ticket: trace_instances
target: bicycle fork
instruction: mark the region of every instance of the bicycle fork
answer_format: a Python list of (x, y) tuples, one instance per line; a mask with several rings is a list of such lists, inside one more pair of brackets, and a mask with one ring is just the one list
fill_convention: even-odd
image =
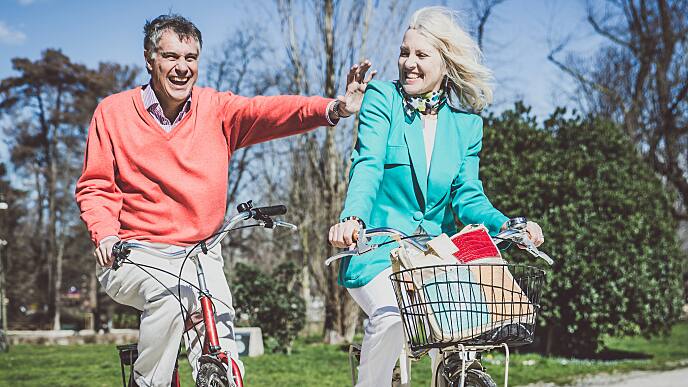
[(202, 309), (203, 321), (205, 328), (205, 336), (203, 346), (201, 359), (205, 358), (210, 358), (219, 359), (227, 368), (227, 376), (231, 386), (243, 387), (243, 383), (240, 370), (236, 362), (225, 352), (221, 352), (221, 348), (217, 331), (217, 327), (215, 319), (215, 312), (213, 307), (212, 298), (207, 286), (203, 269), (198, 255), (191, 258), (195, 265), (198, 279), (200, 293), (199, 296), (199, 301)]

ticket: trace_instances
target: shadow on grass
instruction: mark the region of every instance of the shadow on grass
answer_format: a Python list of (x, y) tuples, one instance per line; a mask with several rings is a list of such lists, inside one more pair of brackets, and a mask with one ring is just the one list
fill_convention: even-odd
[[(551, 356), (559, 356), (570, 357), (581, 360), (610, 361), (637, 360), (649, 360), (655, 357), (651, 354), (640, 351), (633, 351), (606, 347), (596, 353), (577, 356), (554, 354)], [(512, 349), (512, 353), (544, 355), (544, 350), (537, 340), (534, 344)]]
[(616, 349), (605, 348), (598, 353), (593, 355), (585, 358), (592, 360), (612, 361), (625, 360), (648, 360), (653, 358), (653, 355), (641, 352), (631, 351)]

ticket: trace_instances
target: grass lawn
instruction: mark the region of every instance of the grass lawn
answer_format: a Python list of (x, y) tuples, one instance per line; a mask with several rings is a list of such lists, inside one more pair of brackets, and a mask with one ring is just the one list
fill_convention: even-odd
[[(512, 354), (510, 364), (510, 385), (515, 386), (538, 381), (565, 383), (583, 375), (601, 372), (613, 373), (634, 370), (657, 370), (688, 366), (688, 323), (684, 322), (675, 326), (670, 336), (651, 340), (636, 338), (610, 339), (605, 342), (615, 354), (626, 354), (640, 360), (621, 360), (609, 361), (548, 358), (533, 354)], [(32, 346), (25, 345), (12, 347), (10, 353), (0, 353), (0, 386), (121, 386), (119, 362), (114, 345), (52, 346)], [(350, 386), (350, 380), (347, 353), (338, 347), (302, 341), (295, 346), (292, 356), (272, 354), (256, 358), (244, 358), (248, 374), (246, 380), (247, 386)], [(499, 385), (502, 381), (504, 356), (496, 351), (485, 356), (484, 363)], [(427, 357), (414, 365), (413, 381), (416, 386), (428, 386), (430, 378), (429, 362)], [(183, 385), (191, 386), (190, 369), (185, 360), (181, 360)]]

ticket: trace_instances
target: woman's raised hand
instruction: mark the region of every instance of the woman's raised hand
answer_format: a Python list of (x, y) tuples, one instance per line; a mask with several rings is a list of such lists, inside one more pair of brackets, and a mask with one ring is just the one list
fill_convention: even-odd
[(345, 95), (336, 97), (340, 102), (340, 114), (343, 118), (349, 116), (359, 111), (360, 109), (364, 93), (368, 83), (371, 81), (377, 72), (376, 70), (371, 71), (366, 77), (366, 74), (373, 64), (368, 60), (364, 60), (359, 64), (355, 64), (351, 67), (347, 76), (347, 83)]

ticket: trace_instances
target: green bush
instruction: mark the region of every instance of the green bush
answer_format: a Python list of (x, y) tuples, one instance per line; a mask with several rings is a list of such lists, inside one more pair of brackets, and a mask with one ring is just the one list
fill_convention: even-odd
[(305, 325), (305, 302), (294, 289), (301, 271), (292, 263), (288, 262), (279, 265), (269, 274), (263, 272), (255, 266), (241, 263), (237, 263), (234, 268), (234, 278), (241, 279), (233, 285), (234, 304), (236, 308), (236, 323), (239, 325), (260, 327), (266, 339), (265, 344), (268, 350), (275, 352), (283, 352), (290, 353), (293, 341)]
[[(677, 224), (671, 216), (671, 199), (661, 181), (643, 161), (618, 127), (608, 122), (591, 117), (566, 118), (566, 110), (559, 109), (540, 127), (522, 104), (517, 104), (514, 109), (485, 119), (485, 133), (481, 172), (487, 193), (494, 204), (509, 216), (524, 215), (543, 226), (546, 241), (542, 248), (556, 260), (549, 273), (542, 301), (541, 321), (544, 327), (539, 332), (546, 351), (569, 355), (588, 355), (599, 349), (603, 336), (639, 335), (650, 336), (666, 332), (679, 317), (683, 297), (682, 276), (682, 258), (677, 239)], [(533, 259), (514, 249), (507, 258), (513, 261), (534, 263)]]

